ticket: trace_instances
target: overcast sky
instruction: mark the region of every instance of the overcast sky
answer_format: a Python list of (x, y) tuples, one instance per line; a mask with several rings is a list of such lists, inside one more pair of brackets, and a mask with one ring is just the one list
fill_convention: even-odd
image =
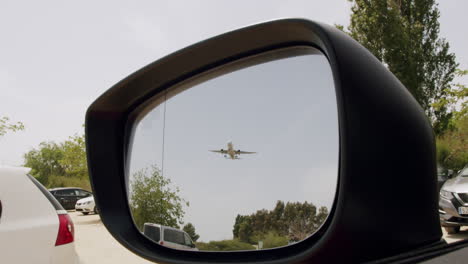
[[(348, 1), (342, 0), (320, 1), (275, 1), (271, 0), (257, 1), (175, 1), (127, 1), (31, 1), (27, 2), (3, 0), (0, 6), (0, 26), (1, 38), (0, 61), (0, 116), (8, 116), (25, 124), (27, 130), (14, 134), (8, 134), (0, 139), (0, 164), (21, 165), (23, 154), (43, 141), (61, 141), (76, 133), (81, 133), (86, 109), (94, 99), (114, 84), (134, 71), (159, 58), (188, 45), (223, 32), (263, 21), (287, 17), (301, 17), (333, 24), (337, 23), (347, 26), (349, 22), (350, 7)], [(452, 50), (463, 68), (468, 68), (468, 36), (462, 20), (468, 7), (468, 1), (441, 1), (441, 35), (449, 40)]]

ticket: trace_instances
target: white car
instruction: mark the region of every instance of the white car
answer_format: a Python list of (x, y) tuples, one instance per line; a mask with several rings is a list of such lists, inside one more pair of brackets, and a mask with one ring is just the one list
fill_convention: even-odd
[(150, 223), (144, 223), (143, 232), (142, 232), (146, 237), (159, 244), (168, 247), (176, 249), (186, 250), (193, 251), (198, 251), (198, 250), (189, 235), (185, 231), (170, 227), (158, 224)]
[(93, 213), (98, 214), (98, 210), (95, 204), (94, 198), (93, 196), (89, 196), (89, 197), (84, 198), (77, 201), (75, 206), (75, 210), (78, 212), (82, 212), (83, 215), (86, 215), (90, 213), (91, 212), (95, 212)]
[(69, 215), (52, 195), (38, 181), (28, 174), (31, 169), (23, 168), (0, 167), (0, 263), (19, 263), (54, 264), (79, 263), (74, 244), (74, 225)]

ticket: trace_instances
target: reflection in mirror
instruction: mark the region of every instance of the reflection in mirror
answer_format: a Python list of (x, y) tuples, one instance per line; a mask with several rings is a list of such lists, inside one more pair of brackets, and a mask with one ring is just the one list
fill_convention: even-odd
[(174, 88), (155, 99), (145, 113), (138, 117), (130, 147), (127, 180), (129, 203), (135, 224), (146, 237), (161, 245), (182, 250), (228, 251), (241, 250), (257, 250), (291, 245), (305, 239), (317, 231), (327, 218), (334, 200), (337, 182), (339, 145), (337, 108), (332, 73), (327, 58), (315, 49), (302, 47), (300, 54), (292, 49), (291, 55), (267, 59), (257, 56), (257, 65), (247, 58), (243, 67), (236, 65), (219, 73), (217, 77), (180, 89)]

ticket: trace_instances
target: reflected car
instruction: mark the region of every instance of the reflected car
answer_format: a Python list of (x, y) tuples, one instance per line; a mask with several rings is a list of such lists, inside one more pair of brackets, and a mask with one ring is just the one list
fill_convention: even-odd
[(447, 232), (447, 233), (452, 234), (459, 232), (461, 226), (468, 226), (468, 165), (461, 170), (457, 176), (445, 182), (440, 191), (439, 208), (439, 212), (441, 224)]
[(94, 197), (95, 196), (90, 196), (85, 198), (84, 198), (77, 201), (75, 205), (75, 209), (77, 212), (81, 212), (83, 215), (87, 215), (91, 212), (93, 212), (96, 214), (98, 214), (98, 209), (95, 204)]
[(152, 240), (157, 243), (164, 246), (176, 249), (185, 250), (198, 251), (198, 250), (189, 235), (185, 231), (170, 227), (152, 223), (144, 223), (143, 234)]
[(87, 197), (92, 196), (92, 193), (83, 189), (75, 187), (60, 187), (62, 188), (57, 188), (49, 189), (49, 191), (59, 202), (66, 210), (71, 210), (75, 209), (76, 202), (81, 199)]
[(46, 263), (50, 264), (79, 263), (79, 258), (76, 253), (74, 242), (74, 225), (68, 213), (52, 195), (48, 192), (46, 188), (33, 177), (28, 174), (30, 168), (0, 168), (0, 198), (3, 209), (0, 215), (0, 263)]

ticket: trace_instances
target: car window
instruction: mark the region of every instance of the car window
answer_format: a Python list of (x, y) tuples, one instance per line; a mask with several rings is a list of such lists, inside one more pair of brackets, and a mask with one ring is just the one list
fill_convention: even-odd
[(185, 243), (187, 246), (191, 246), (192, 244), (192, 242), (190, 238), (187, 234), (184, 234), (185, 242)]
[(65, 190), (60, 190), (56, 191), (55, 195), (56, 193), (56, 195), (65, 196), (74, 196), (76, 195), (74, 190), (72, 189), (67, 189)]
[(175, 230), (169, 229), (165, 229), (164, 232), (164, 239), (165, 241), (179, 244), (184, 245), (185, 243), (184, 234), (181, 232)]
[(468, 167), (466, 168), (465, 168), (460, 172), (460, 176), (464, 177), (468, 177)]
[(86, 196), (90, 195), (90, 193), (83, 190), (76, 190), (76, 194), (79, 196)]
[(144, 231), (143, 233), (148, 237), (154, 241), (157, 242), (161, 241), (160, 240), (160, 228), (157, 226), (144, 225)]

